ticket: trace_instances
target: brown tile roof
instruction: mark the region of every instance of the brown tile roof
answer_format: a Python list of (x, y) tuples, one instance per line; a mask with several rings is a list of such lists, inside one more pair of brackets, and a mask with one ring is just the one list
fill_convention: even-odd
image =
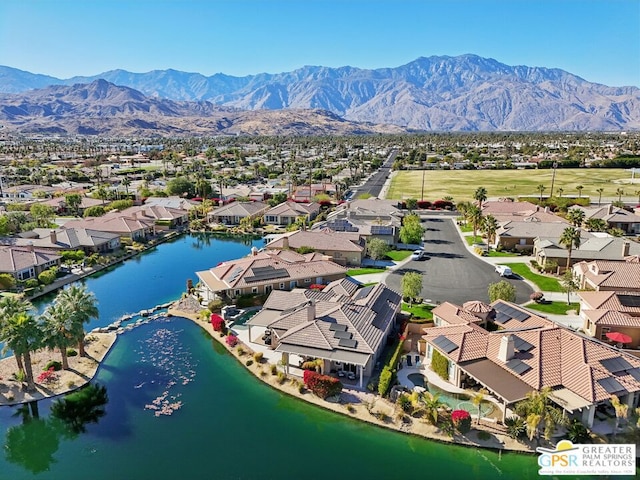
[[(320, 251), (332, 251), (361, 252), (365, 249), (360, 235), (356, 233), (339, 232), (335, 232), (331, 230), (324, 229), (322, 230), (302, 231), (297, 231), (287, 235), (289, 247), (293, 249), (303, 247), (310, 247)], [(279, 238), (267, 244), (266, 249), (280, 249), (284, 247), (284, 242), (283, 238)]]
[(42, 266), (50, 262), (58, 260), (61, 256), (46, 250), (39, 250), (35, 248), (26, 247), (4, 246), (0, 246), (0, 272), (13, 274), (32, 267)]
[(479, 322), (483, 320), (472, 314), (449, 302), (445, 302), (435, 307), (432, 311), (432, 314), (440, 318), (445, 322), (450, 325), (467, 324), (471, 322)]
[(632, 306), (623, 304), (620, 298), (630, 297), (640, 299), (640, 292), (634, 292), (602, 291), (597, 292), (589, 291), (584, 292), (577, 292), (585, 306), (582, 310), (611, 310), (624, 312), (636, 315), (640, 315), (640, 306)]
[(640, 290), (640, 263), (636, 263), (624, 261), (612, 261), (596, 260), (591, 262), (580, 262), (574, 266), (574, 270), (578, 272), (585, 277), (589, 284), (600, 290), (618, 289), (633, 290)]
[(640, 327), (640, 316), (632, 316), (626, 313), (610, 310), (584, 310), (582, 313), (596, 325), (611, 326), (617, 326)]

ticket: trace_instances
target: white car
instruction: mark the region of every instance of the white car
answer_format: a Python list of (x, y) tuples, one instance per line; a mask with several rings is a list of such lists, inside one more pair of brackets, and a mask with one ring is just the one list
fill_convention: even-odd
[(424, 250), (420, 249), (413, 251), (411, 255), (411, 260), (420, 260), (424, 258)]
[(500, 276), (504, 277), (508, 277), (512, 276), (513, 273), (510, 267), (503, 265), (497, 265), (495, 271), (500, 274)]

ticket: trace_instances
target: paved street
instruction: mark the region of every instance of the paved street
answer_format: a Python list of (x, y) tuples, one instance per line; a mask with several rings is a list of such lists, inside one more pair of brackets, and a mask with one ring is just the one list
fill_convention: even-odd
[[(391, 273), (386, 278), (385, 283), (400, 293), (402, 275), (408, 271), (417, 271), (423, 274), (423, 286), (422, 295), (424, 299), (432, 303), (448, 301), (460, 305), (469, 300), (479, 300), (488, 302), (488, 285), (502, 279), (495, 271), (495, 267), (472, 254), (463, 242), (452, 220), (445, 217), (429, 217), (423, 220), (425, 230), (425, 246), (426, 259), (421, 261), (409, 261)], [(508, 278), (507, 281), (515, 286), (517, 290), (516, 303), (523, 303), (529, 300), (529, 295), (534, 291), (523, 279)]]
[(362, 194), (369, 194), (374, 197), (378, 197), (379, 196), (384, 185), (391, 172), (391, 167), (399, 150), (393, 149), (381, 167), (361, 186), (354, 188), (354, 198)]

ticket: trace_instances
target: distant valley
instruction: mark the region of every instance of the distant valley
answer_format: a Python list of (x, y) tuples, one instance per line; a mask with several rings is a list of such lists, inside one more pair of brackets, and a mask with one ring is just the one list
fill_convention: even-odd
[(420, 58), (401, 67), (370, 70), (348, 67), (335, 68), (308, 66), (291, 72), (237, 77), (220, 74), (207, 77), (200, 74), (168, 70), (138, 73), (116, 70), (90, 77), (76, 77), (64, 80), (0, 66), (0, 121), (13, 130), (96, 134), (150, 132), (163, 135), (208, 134), (319, 134), (395, 133), (408, 130), (443, 131), (605, 131), (640, 130), (640, 89), (636, 87), (611, 87), (593, 83), (559, 69), (508, 65), (475, 55)]

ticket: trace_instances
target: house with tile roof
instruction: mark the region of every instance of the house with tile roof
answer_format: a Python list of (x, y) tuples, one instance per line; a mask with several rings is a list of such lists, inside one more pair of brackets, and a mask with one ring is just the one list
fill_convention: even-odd
[(13, 245), (25, 247), (32, 244), (34, 247), (60, 251), (65, 250), (82, 250), (88, 255), (95, 253), (105, 253), (112, 252), (120, 248), (120, 237), (118, 234), (95, 230), (80, 228), (64, 228), (50, 229), (38, 228), (14, 238), (6, 239), (1, 243), (7, 243)]
[[(259, 341), (261, 332), (268, 332), (269, 347), (282, 355), (282, 361), (288, 373), (301, 374), (299, 368), (305, 360), (322, 359), (322, 373), (344, 375), (346, 371), (356, 380), (360, 388), (364, 387), (366, 379), (371, 376), (388, 338), (393, 329), (401, 303), (401, 296), (382, 284), (359, 288), (350, 278), (331, 283), (321, 291), (296, 289), (290, 292), (273, 291), (265, 303), (262, 310), (248, 321), (250, 341)], [(251, 329), (259, 330), (257, 336)]]
[(503, 200), (495, 201), (489, 200), (482, 203), (482, 212), (483, 216), (492, 215), (499, 223), (514, 222), (551, 223), (558, 223), (570, 224), (567, 220), (551, 212), (548, 207), (542, 208), (539, 206), (526, 201), (511, 201)]
[(326, 284), (338, 279), (344, 278), (346, 274), (346, 268), (331, 261), (327, 257), (317, 253), (299, 254), (291, 250), (267, 250), (259, 252), (253, 249), (251, 256), (222, 263), (208, 270), (196, 272), (200, 282), (205, 300), (209, 301), (220, 298), (235, 298), (242, 295), (257, 294), (268, 294), (275, 290), (289, 290), (299, 287), (307, 287), (313, 284)]
[(580, 300), (580, 316), (583, 320), (583, 330), (589, 335), (604, 342), (616, 345), (616, 342), (611, 341), (606, 334), (613, 332), (619, 332), (631, 337), (631, 341), (623, 346), (628, 349), (638, 349), (640, 345), (640, 292), (622, 291), (587, 291), (578, 293)]
[(467, 320), (461, 313), (469, 314), (468, 309), (452, 306), (438, 313), (447, 318), (455, 318), (452, 323), (442, 322), (442, 326), (424, 329), (422, 348), (426, 350), (427, 365), (436, 353), (446, 360), (449, 382), (459, 387), (477, 382), (502, 402), (503, 422), (506, 417), (507, 409), (526, 397), (529, 392), (548, 387), (552, 390), (550, 399), (571, 416), (579, 419), (589, 427), (593, 427), (597, 405), (609, 403), (612, 395), (616, 395), (631, 408), (638, 406), (640, 399), (640, 359), (546, 319), (515, 304), (499, 300), (490, 304), (494, 311), (489, 317), (497, 329), (486, 330), (472, 319)]
[(629, 291), (640, 292), (640, 262), (636, 261), (637, 257), (627, 257), (627, 259), (618, 261), (597, 260), (589, 262), (584, 261), (574, 264), (573, 269), (573, 274), (578, 283), (578, 288), (582, 290), (609, 291)]
[[(560, 238), (563, 232), (569, 225), (564, 222), (543, 222), (531, 220), (527, 221), (516, 221), (510, 220), (500, 224), (495, 236), (495, 247), (500, 247), (506, 250), (529, 251), (533, 251), (536, 238), (540, 237), (547, 238)], [(585, 240), (593, 235), (581, 229), (581, 235)]]
[(148, 206), (158, 206), (188, 211), (193, 208), (199, 205), (198, 202), (187, 199), (177, 196), (171, 196), (167, 197), (149, 197), (145, 200), (144, 204)]
[(312, 248), (314, 251), (330, 257), (335, 262), (341, 265), (352, 266), (360, 266), (365, 254), (365, 241), (362, 235), (358, 233), (348, 232), (337, 232), (326, 228), (315, 230), (302, 230), (286, 233), (268, 243), (265, 247), (268, 250), (281, 250), (296, 249), (304, 247)]
[(157, 229), (167, 228), (172, 229), (188, 224), (188, 211), (167, 206), (161, 205), (149, 205), (145, 204), (140, 206), (133, 206), (120, 212), (122, 215), (147, 220), (155, 223)]
[(298, 218), (303, 218), (308, 224), (316, 218), (320, 211), (320, 204), (316, 202), (306, 203), (302, 203), (290, 201), (286, 201), (269, 209), (264, 213), (263, 220), (266, 225), (274, 225), (284, 227), (288, 226), (296, 222)]
[(628, 211), (622, 208), (616, 207), (611, 204), (598, 207), (576, 207), (585, 212), (585, 221), (592, 219), (600, 219), (605, 221), (609, 228), (616, 228), (621, 230), (630, 235), (636, 234), (640, 234), (640, 215)]
[[(43, 202), (41, 204), (51, 206), (59, 214), (76, 214), (76, 212), (71, 211), (68, 207), (64, 195), (59, 197), (54, 197)], [(106, 203), (102, 200), (81, 195), (81, 202), (77, 209), (77, 213), (78, 215), (82, 216), (87, 208), (104, 205)]]
[(61, 262), (61, 256), (49, 250), (37, 249), (32, 244), (24, 247), (12, 246), (0, 246), (0, 273), (4, 273), (12, 275), (16, 280), (21, 281), (27, 280), (33, 278), (37, 278), (39, 274), (48, 269), (55, 266), (60, 266)]
[[(627, 256), (640, 255), (640, 244), (628, 240), (623, 238), (614, 237), (606, 235), (593, 235), (582, 242), (579, 248), (572, 249), (571, 258), (571, 266), (578, 262), (585, 261), (603, 260), (616, 261), (624, 260)], [(556, 262), (561, 268), (565, 268), (568, 257), (568, 250), (561, 245), (558, 237), (537, 237), (534, 241), (533, 255), (538, 264), (544, 267), (547, 261), (552, 260)]]
[(89, 217), (65, 222), (64, 228), (81, 228), (118, 234), (122, 242), (137, 241), (143, 241), (156, 233), (155, 221), (139, 216), (137, 213), (130, 216), (121, 214), (123, 213), (115, 211), (106, 214), (100, 217)]
[(213, 210), (207, 214), (207, 221), (211, 223), (216, 223), (226, 225), (239, 225), (244, 218), (253, 218), (251, 219), (261, 218), (269, 208), (268, 204), (260, 202), (234, 202), (221, 206)]

